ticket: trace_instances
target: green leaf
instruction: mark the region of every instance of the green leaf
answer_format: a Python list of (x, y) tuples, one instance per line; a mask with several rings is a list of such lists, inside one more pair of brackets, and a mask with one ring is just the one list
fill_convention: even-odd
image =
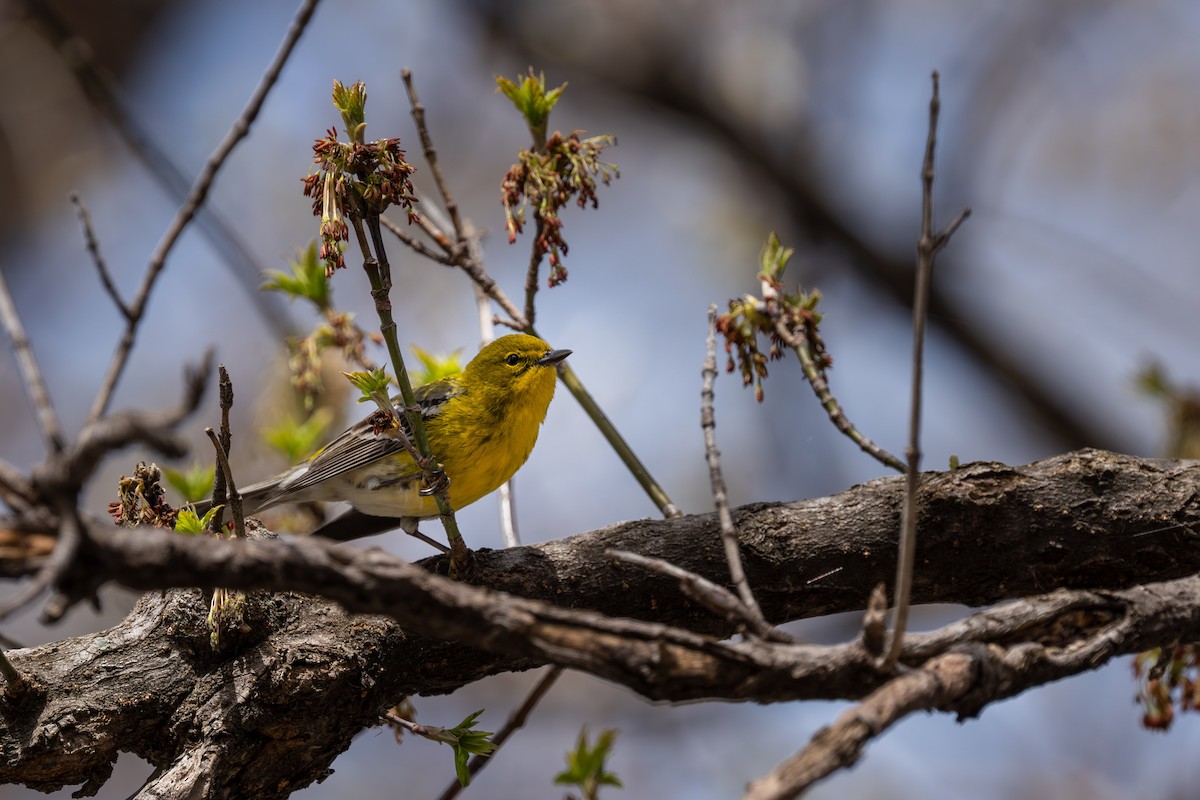
[(347, 134), (352, 142), (364, 142), (365, 118), (365, 104), (367, 97), (365, 83), (358, 81), (353, 84), (346, 86), (335, 80), (333, 85), (332, 98), (333, 103), (341, 114)]
[(468, 769), (469, 756), (475, 754), (488, 756), (496, 749), (496, 745), (489, 740), (493, 732), (473, 730), (479, 716), (483, 713), (482, 709), (469, 715), (456, 727), (442, 731), (442, 740), (452, 745), (454, 752), (455, 769), (457, 778), (462, 786), (467, 786), (470, 782), (470, 775)]
[(760, 256), (761, 273), (770, 281), (777, 283), (781, 280), (783, 272), (794, 252), (794, 248), (786, 248), (781, 245), (776, 234), (772, 232), (769, 236)]
[(357, 402), (374, 402), (383, 411), (391, 413), (392, 407), (389, 396), (391, 381), (385, 368), (381, 367), (369, 372), (364, 371), (346, 372), (341, 373), (362, 393)]
[(513, 104), (522, 115), (539, 146), (544, 143), (549, 114), (568, 84), (564, 83), (554, 89), (547, 91), (544, 73), (534, 74), (532, 68), (521, 78), (519, 84), (502, 76), (496, 75), (497, 87)]
[(319, 407), (304, 422), (298, 423), (290, 416), (285, 418), (278, 425), (264, 429), (262, 434), (264, 441), (283, 456), (288, 463), (295, 464), (305, 460), (315, 452), (324, 443), (324, 435), (333, 419), (333, 411), (326, 407)]
[(194, 535), (207, 533), (208, 524), (223, 506), (218, 505), (211, 508), (201, 517), (197, 515), (194, 509), (190, 505), (180, 509), (176, 518), (174, 530), (180, 533)]
[(1149, 396), (1163, 398), (1168, 398), (1174, 393), (1174, 389), (1161, 364), (1152, 361), (1138, 373), (1136, 377), (1137, 388)]
[(214, 464), (203, 465), (195, 463), (185, 471), (164, 468), (163, 473), (168, 483), (181, 495), (185, 502), (190, 503), (197, 502), (207, 497), (212, 492), (215, 469)]
[(331, 287), (326, 275), (324, 264), (319, 257), (315, 240), (298, 254), (296, 259), (289, 264), (290, 273), (274, 270), (266, 272), (267, 281), (260, 288), (265, 291), (280, 291), (292, 299), (299, 297), (309, 300), (321, 311), (329, 310), (331, 302)]
[(581, 731), (575, 749), (566, 753), (567, 769), (557, 775), (554, 779), (554, 784), (578, 786), (589, 800), (596, 798), (600, 786), (609, 785), (621, 788), (622, 784), (616, 774), (605, 770), (605, 762), (610, 755), (617, 731), (610, 729), (603, 731), (597, 738), (594, 746), (589, 747), (587, 740), (587, 730), (586, 725)]
[(456, 350), (446, 355), (434, 355), (415, 345), (411, 345), (411, 349), (421, 363), (421, 371), (413, 373), (413, 385), (418, 386), (427, 384), (439, 379), (460, 373), (462, 368), (458, 358), (462, 350)]

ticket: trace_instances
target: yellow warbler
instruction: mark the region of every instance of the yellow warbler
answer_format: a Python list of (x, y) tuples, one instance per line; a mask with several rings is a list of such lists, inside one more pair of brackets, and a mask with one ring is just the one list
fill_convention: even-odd
[[(530, 455), (554, 392), (556, 380), (555, 364), (567, 357), (571, 350), (555, 350), (536, 336), (512, 333), (487, 344), (462, 371), (415, 389), (431, 448), (450, 481), (448, 491), (450, 504), (456, 511), (498, 488), (514, 474)], [(421, 495), (422, 473), (401, 442), (387, 432), (375, 432), (366, 419), (340, 434), (311, 459), (278, 476), (242, 490), (244, 512), (248, 514), (280, 503), (314, 501), (348, 501), (358, 513), (390, 519), (390, 524), (367, 524), (375, 532), (396, 526), (415, 534), (419, 520), (438, 516), (435, 498)], [(401, 406), (394, 408), (407, 433)]]

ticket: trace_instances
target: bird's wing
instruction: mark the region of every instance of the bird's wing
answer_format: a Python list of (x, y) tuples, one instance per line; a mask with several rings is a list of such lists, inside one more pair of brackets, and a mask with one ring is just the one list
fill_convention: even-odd
[[(283, 479), (278, 486), (280, 494), (291, 494), (309, 488), (329, 479), (349, 472), (391, 455), (405, 451), (401, 441), (390, 434), (374, 432), (368, 420), (364, 419), (343, 432), (318, 453), (304, 468), (293, 471), (292, 475)], [(450, 376), (417, 388), (414, 392), (423, 417), (427, 420), (439, 414), (447, 401), (463, 393), (459, 376)], [(399, 399), (393, 397), (394, 407), (406, 435), (412, 436)], [(410, 471), (388, 476), (388, 483), (403, 480), (418, 475), (420, 471), (414, 463)]]
[[(414, 394), (420, 407), (423, 419), (428, 419), (439, 414), (448, 400), (465, 394), (461, 372), (423, 385), (414, 390)], [(399, 406), (401, 398), (397, 397), (392, 400)]]

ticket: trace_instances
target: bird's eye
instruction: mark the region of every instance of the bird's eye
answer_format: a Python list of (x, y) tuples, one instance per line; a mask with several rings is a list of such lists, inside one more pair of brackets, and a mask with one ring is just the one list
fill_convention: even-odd
[(510, 353), (505, 359), (505, 363), (511, 366), (515, 366), (519, 363), (520, 359), (517, 353)]

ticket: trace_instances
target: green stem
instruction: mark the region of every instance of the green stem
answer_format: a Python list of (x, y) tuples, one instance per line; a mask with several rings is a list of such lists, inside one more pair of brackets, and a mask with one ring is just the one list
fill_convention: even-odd
[[(361, 248), (364, 248), (364, 268), (371, 286), (371, 292), (381, 324), (380, 329), (388, 350), (414, 443), (421, 456), (436, 466), (424, 471), (436, 482), (441, 474), (441, 467), (432, 451), (412, 385), (398, 342), (390, 297), (391, 282), (390, 269), (382, 239), (378, 213), (367, 212), (366, 217), (375, 255), (367, 245), (358, 216), (351, 218)], [(442, 490), (433, 495), (451, 548), (452, 563), (465, 565), (468, 551), (455, 519), (446, 489)]]
[[(558, 367), (559, 377), (632, 474), (666, 518), (672, 518), (682, 516), (681, 512), (639, 459), (581, 382), (570, 366), (565, 362), (559, 362)], [(537, 335), (531, 328), (530, 334)]]

